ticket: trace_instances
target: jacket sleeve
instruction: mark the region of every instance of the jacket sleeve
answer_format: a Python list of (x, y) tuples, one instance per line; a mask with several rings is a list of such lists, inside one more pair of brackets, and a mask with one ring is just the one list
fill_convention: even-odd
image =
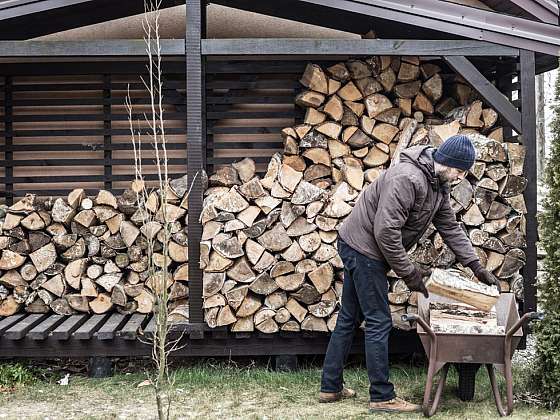
[(438, 230), (447, 246), (452, 250), (461, 264), (465, 266), (469, 263), (480, 260), (475, 253), (472, 244), (463, 230), (460, 226), (451, 207), (448, 194), (443, 199), (442, 203), (438, 211), (434, 216), (433, 223), (437, 230)]
[(374, 226), (374, 236), (377, 244), (386, 261), (399, 277), (405, 277), (411, 274), (415, 268), (408, 256), (403, 244), (401, 230), (407, 219), (410, 211), (415, 202), (415, 187), (412, 181), (405, 175), (393, 175), (384, 186), (380, 193)]

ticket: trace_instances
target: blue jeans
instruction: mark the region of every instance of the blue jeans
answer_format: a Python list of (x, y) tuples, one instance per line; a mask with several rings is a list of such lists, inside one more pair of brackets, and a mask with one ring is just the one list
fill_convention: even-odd
[(365, 318), (365, 349), (367, 370), (370, 383), (370, 401), (387, 401), (395, 397), (394, 386), (389, 380), (388, 345), (388, 339), (392, 324), (388, 300), (388, 281), (386, 275), (388, 267), (385, 262), (372, 259), (358, 252), (339, 239), (338, 244), (338, 252), (344, 263), (344, 283), (342, 297), (342, 303), (335, 329), (331, 336), (324, 362), (321, 387), (321, 392), (340, 392), (343, 387), (343, 370), (353, 339), (355, 330)]

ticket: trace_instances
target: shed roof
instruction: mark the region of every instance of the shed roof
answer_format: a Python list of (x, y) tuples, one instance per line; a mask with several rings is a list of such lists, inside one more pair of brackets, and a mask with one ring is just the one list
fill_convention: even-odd
[[(284, 0), (280, 2), (273, 0), (212, 0), (217, 4), (355, 33), (364, 33), (373, 28), (380, 38), (416, 38), (435, 39), (468, 38), (484, 40), (555, 56), (560, 55), (560, 27), (558, 23), (558, 5), (552, 0), (341, 0)], [(143, 2), (138, 0), (0, 0), (0, 39), (26, 39), (122, 17), (143, 13)], [(162, 0), (162, 8), (184, 4), (184, 0)]]

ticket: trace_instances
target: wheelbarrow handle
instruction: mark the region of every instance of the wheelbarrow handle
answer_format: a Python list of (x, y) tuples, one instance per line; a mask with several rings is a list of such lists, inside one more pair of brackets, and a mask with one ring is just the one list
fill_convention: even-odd
[(419, 323), (432, 340), (432, 342), (434, 342), (436, 338), (435, 332), (434, 332), (426, 321), (418, 315), (416, 314), (405, 314), (401, 316), (401, 320), (405, 322), (411, 322), (415, 321)]
[(510, 340), (511, 338), (520, 327), (527, 321), (542, 321), (544, 318), (544, 313), (542, 312), (528, 312), (523, 315), (507, 332), (506, 335), (506, 340), (509, 336)]

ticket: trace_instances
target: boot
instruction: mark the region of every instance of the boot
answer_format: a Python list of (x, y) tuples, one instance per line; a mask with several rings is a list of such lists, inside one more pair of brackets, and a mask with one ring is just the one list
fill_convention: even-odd
[(399, 397), (396, 397), (390, 400), (379, 402), (369, 402), (369, 413), (382, 412), (417, 412), (422, 410), (420, 405), (410, 403)]
[(320, 392), (319, 397), (319, 403), (326, 403), (338, 401), (342, 399), (352, 398), (356, 396), (356, 392), (349, 388), (343, 387), (342, 391), (338, 392)]

